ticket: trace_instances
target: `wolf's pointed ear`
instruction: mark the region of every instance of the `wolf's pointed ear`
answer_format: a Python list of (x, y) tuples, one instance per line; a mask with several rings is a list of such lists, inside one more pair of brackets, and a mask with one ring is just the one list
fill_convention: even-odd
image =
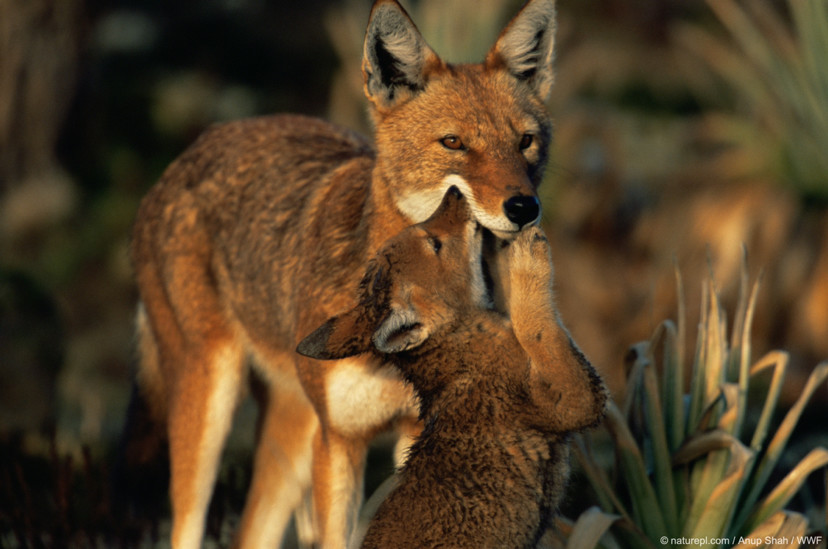
[(487, 66), (492, 67), (504, 66), (513, 75), (520, 80), (525, 81), (539, 98), (545, 102), (549, 97), (554, 80), (553, 64), (556, 21), (554, 0), (529, 0), (503, 31), (487, 56), (486, 61)]
[(371, 339), (373, 330), (359, 306), (347, 312), (329, 319), (301, 341), (295, 350), (300, 354), (312, 358), (323, 360), (340, 359), (372, 351), (372, 344)]
[(442, 61), (427, 44), (406, 12), (396, 0), (378, 0), (373, 7), (366, 32), (362, 65), (365, 93), (374, 106), (379, 109), (391, 107), (399, 101), (411, 96), (424, 88), (430, 71), (442, 65)]

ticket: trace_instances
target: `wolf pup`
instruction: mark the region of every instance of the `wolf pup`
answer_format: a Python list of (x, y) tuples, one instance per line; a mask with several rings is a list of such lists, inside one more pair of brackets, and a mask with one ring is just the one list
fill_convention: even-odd
[[(377, 433), (415, 422), (416, 401), (395, 370), (379, 368), (374, 356), (354, 357), (336, 362), (322, 362), (295, 354), (296, 342), (327, 318), (352, 306), (363, 267), (386, 238), (431, 215), (450, 186), (457, 186), (467, 198), (475, 220), (500, 239), (510, 239), (539, 220), (540, 207), (536, 191), (542, 177), (551, 130), (544, 104), (553, 82), (554, 0), (530, 0), (505, 28), (481, 64), (450, 65), (434, 54), (397, 0), (377, 0), (371, 12), (364, 43), (364, 86), (375, 125), (375, 144), (347, 130), (319, 120), (297, 116), (264, 117), (211, 127), (171, 165), (141, 203), (133, 231), (131, 252), (140, 298), (137, 316), (139, 401), (168, 437), (171, 463), (172, 543), (176, 549), (199, 547), (203, 535), (205, 516), (234, 409), (252, 372), (259, 382), (254, 393), (261, 408), (253, 476), (235, 543), (240, 547), (277, 547), (293, 510), (299, 510), (299, 538), (329, 548), (344, 547), (353, 529), (359, 506), (367, 445)], [(147, 436), (131, 444), (136, 457), (156, 441)]]
[(466, 200), (453, 187), (432, 217), (390, 239), (375, 256), (362, 280), (357, 306), (327, 321), (298, 345), (298, 352), (317, 359), (341, 359), (368, 352), (399, 369), (419, 398), (425, 428), (412, 447), (400, 475), (400, 483), (382, 503), (367, 532), (362, 548), (534, 548), (554, 516), (568, 476), (568, 433), (594, 425), (602, 418), (607, 394), (601, 380), (558, 321), (552, 293), (552, 271), (548, 243), (539, 228), (529, 228), (515, 239), (507, 251), (511, 290), (508, 317), (481, 306), (480, 234)]

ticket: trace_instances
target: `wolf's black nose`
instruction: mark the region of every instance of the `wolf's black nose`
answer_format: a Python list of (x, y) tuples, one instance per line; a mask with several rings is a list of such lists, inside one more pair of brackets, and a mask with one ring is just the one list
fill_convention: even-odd
[(503, 207), (506, 217), (520, 228), (537, 220), (540, 214), (540, 204), (538, 198), (534, 196), (520, 195), (510, 198), (505, 202)]

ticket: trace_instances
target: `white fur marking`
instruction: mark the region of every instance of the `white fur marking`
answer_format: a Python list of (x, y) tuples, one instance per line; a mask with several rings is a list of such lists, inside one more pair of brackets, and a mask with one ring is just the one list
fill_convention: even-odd
[(476, 221), (499, 236), (503, 236), (503, 233), (516, 233), (519, 229), (518, 225), (508, 220), (505, 215), (492, 215), (478, 204), (472, 188), (462, 176), (455, 174), (449, 174), (436, 187), (425, 191), (406, 193), (397, 202), (397, 207), (414, 223), (419, 223), (431, 216), (440, 204), (447, 190), (452, 186), (456, 186), (469, 202), (470, 208)]
[(357, 359), (345, 359), (337, 363), (326, 379), (326, 399), (328, 411), (332, 426), (343, 435), (361, 435), (387, 423), (401, 412), (414, 416), (417, 412), (417, 403), (411, 388), (405, 385), (396, 370), (391, 367), (378, 368)]
[[(326, 401), (332, 428), (344, 436), (361, 436), (388, 423), (401, 414), (415, 417), (418, 409), (416, 398), (408, 385), (404, 385), (397, 371), (391, 367), (376, 367), (370, 363), (355, 358), (339, 361), (326, 378)], [(344, 526), (341, 536), (349, 532), (354, 532), (360, 498), (357, 492), (363, 487), (354, 485), (353, 476), (337, 474), (350, 468), (349, 460), (334, 447), (331, 456), (332, 476), (330, 480), (330, 494), (338, 503), (331, 506), (331, 513), (325, 518), (327, 537)]]

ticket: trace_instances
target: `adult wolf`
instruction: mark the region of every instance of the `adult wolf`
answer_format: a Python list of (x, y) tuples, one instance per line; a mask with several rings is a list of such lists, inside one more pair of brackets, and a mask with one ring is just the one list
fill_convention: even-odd
[(346, 545), (359, 507), (366, 446), (375, 434), (415, 420), (417, 403), (396, 372), (363, 356), (336, 362), (316, 361), (293, 353), (299, 339), (337, 312), (351, 307), (364, 265), (386, 238), (429, 216), (453, 184), (469, 199), (476, 220), (498, 238), (509, 239), (540, 218), (537, 194), (550, 137), (550, 123), (544, 105), (553, 81), (554, 0), (530, 0), (503, 31), (481, 64), (453, 66), (441, 60), (427, 44), (397, 0), (378, 0), (371, 11), (365, 39), (363, 65), (365, 89), (375, 124), (375, 145), (350, 132), (319, 120), (296, 116), (274, 116), (226, 124), (209, 129), (169, 167), (139, 207), (131, 250), (141, 302), (138, 310), (139, 391), (156, 421), (165, 424), (170, 446), (174, 548), (197, 547), (203, 535), (205, 515), (233, 412), (251, 369), (266, 389), (256, 392), (261, 410), (253, 477), (237, 537), (239, 547), (277, 546), (293, 510), (311, 508), (312, 528), (299, 524), (302, 538), (328, 548)]

